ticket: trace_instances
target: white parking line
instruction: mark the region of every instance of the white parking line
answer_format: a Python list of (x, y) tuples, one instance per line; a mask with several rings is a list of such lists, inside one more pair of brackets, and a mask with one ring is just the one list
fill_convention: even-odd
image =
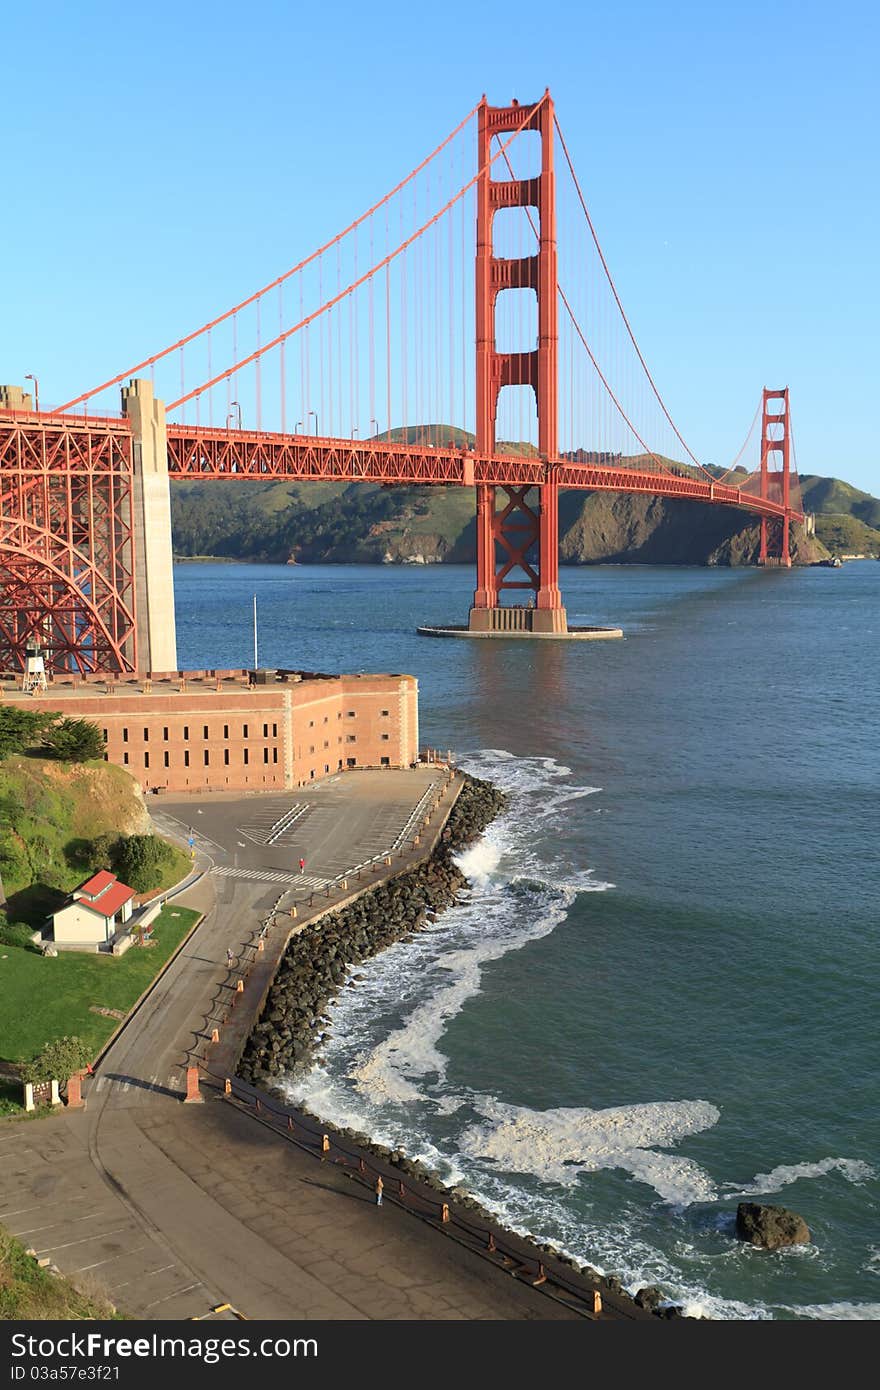
[(176, 1291), (162, 1298), (152, 1302), (146, 1306), (145, 1311), (151, 1308), (199, 1287), (206, 1287), (202, 1284), (197, 1282)]
[(104, 1233), (100, 1233), (55, 1246), (47, 1247), (38, 1251), (38, 1255), (44, 1255), (79, 1244), (100, 1239), (104, 1239), (131, 1229), (128, 1227), (123, 1227)]
[[(65, 1224), (68, 1218), (61, 1218), (57, 1220), (40, 1227), (34, 1228), (27, 1228), (12, 1232), (16, 1237), (20, 1237), (31, 1234), (35, 1234), (52, 1228), (56, 1225)], [(70, 1220), (70, 1224), (76, 1224), (82, 1221), (101, 1218), (104, 1214), (100, 1212), (96, 1212), (91, 1214)]]
[(73, 1271), (73, 1273), (86, 1272), (104, 1265), (131, 1254), (137, 1253), (148, 1248), (147, 1244), (142, 1246), (119, 1252), (118, 1254), (79, 1268)]

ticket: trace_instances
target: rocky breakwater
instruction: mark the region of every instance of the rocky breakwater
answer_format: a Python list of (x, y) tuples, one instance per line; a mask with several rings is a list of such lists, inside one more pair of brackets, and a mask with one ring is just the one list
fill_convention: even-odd
[(329, 1007), (344, 984), (349, 969), (429, 924), (457, 899), (468, 883), (452, 856), (475, 840), (507, 804), (507, 796), (486, 782), (467, 775), (436, 850), (416, 868), (376, 886), (343, 909), (326, 914), (294, 935), (280, 964), (260, 1019), (252, 1032), (238, 1067), (239, 1076), (256, 1085), (270, 1085), (278, 1075), (295, 1075), (308, 1069), (327, 1031)]

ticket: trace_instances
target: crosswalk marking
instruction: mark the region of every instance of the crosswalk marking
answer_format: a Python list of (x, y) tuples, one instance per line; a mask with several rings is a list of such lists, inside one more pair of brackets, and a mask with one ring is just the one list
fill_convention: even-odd
[(292, 874), (281, 871), (277, 871), (243, 868), (229, 866), (215, 865), (211, 872), (218, 875), (243, 879), (291, 885), (297, 885), (309, 889), (316, 889), (325, 887), (329, 880), (304, 874)]

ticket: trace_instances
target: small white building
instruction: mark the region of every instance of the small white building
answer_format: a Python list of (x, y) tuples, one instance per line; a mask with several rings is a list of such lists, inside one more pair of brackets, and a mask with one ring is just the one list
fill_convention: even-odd
[(74, 890), (68, 902), (52, 916), (53, 934), (56, 943), (63, 946), (99, 946), (111, 941), (117, 931), (131, 919), (134, 890), (124, 884), (108, 871), (100, 871)]

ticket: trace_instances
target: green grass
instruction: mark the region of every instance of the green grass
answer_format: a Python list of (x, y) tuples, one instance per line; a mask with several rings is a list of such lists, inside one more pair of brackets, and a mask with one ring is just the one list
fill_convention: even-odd
[(16, 1321), (35, 1320), (68, 1320), (105, 1319), (118, 1317), (115, 1308), (108, 1303), (78, 1290), (69, 1280), (40, 1268), (36, 1260), (25, 1253), (25, 1247), (12, 1235), (0, 1227), (0, 1320)]
[(68, 1035), (80, 1036), (96, 1054), (119, 1025), (117, 1019), (90, 1012), (91, 1005), (128, 1012), (198, 918), (195, 911), (169, 904), (163, 908), (153, 926), (154, 946), (142, 948), (133, 946), (120, 958), (88, 953), (62, 952), (55, 958), (43, 957), (23, 948), (0, 946), (0, 993), (4, 1002), (0, 1015), (0, 1057), (13, 1063), (32, 1059), (49, 1041)]

